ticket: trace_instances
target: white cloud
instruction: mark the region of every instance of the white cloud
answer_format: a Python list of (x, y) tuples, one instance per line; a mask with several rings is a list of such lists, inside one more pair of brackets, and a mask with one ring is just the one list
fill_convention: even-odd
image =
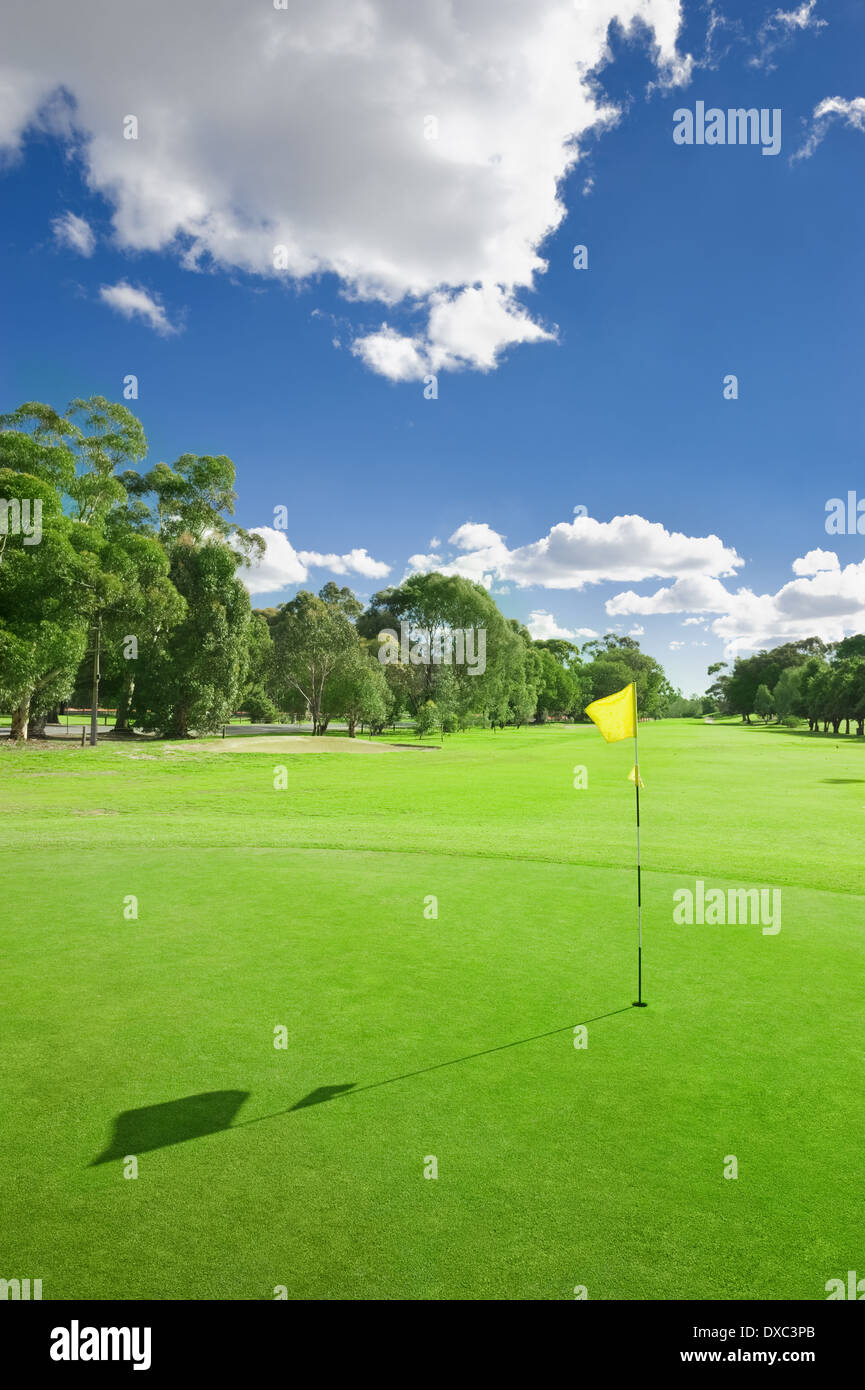
[(370, 578), (382, 578), (390, 573), (391, 567), (385, 563), (377, 561), (370, 556), (365, 548), (361, 549), (356, 548), (345, 554), (339, 555), (334, 553), (324, 554), (312, 551), (299, 551), (298, 557), (303, 565), (328, 569), (334, 573), (344, 575), (355, 573)]
[(826, 22), (818, 18), (814, 13), (816, 6), (816, 0), (803, 0), (796, 10), (785, 12), (779, 9), (770, 18), (768, 22), (783, 29), (794, 30), (818, 29), (826, 26)]
[(263, 557), (240, 571), (240, 577), (251, 594), (274, 593), (291, 585), (306, 582), (311, 568), (322, 568), (338, 575), (358, 574), (369, 578), (380, 578), (390, 573), (390, 567), (373, 559), (364, 548), (356, 548), (345, 554), (327, 554), (311, 551), (296, 551), (283, 531), (264, 526), (251, 528), (252, 532), (265, 540), (265, 552)]
[(505, 538), (493, 530), (487, 523), (475, 523), (467, 522), (460, 526), (449, 538), (449, 544), (456, 546), (460, 550), (466, 552), (474, 551), (482, 548), (497, 547), (501, 545)]
[(100, 290), (100, 299), (128, 319), (141, 319), (162, 336), (167, 336), (180, 331), (168, 319), (164, 309), (158, 298), (142, 288), (133, 286), (124, 280), (112, 286), (103, 286)]
[[(398, 381), (415, 380), (429, 370), (492, 369), (508, 346), (548, 340), (555, 331), (532, 317), (523, 300), (545, 268), (540, 248), (566, 215), (559, 190), (579, 158), (579, 137), (615, 122), (617, 111), (603, 105), (591, 73), (611, 56), (606, 34), (613, 19), (647, 39), (661, 85), (687, 80), (691, 60), (675, 51), (681, 17), (679, 0), (467, 0), (462, 4), (407, 5), (404, 0), (321, 0), (286, 10), (208, 0), (153, 0), (146, 6), (105, 5), (102, 0), (45, 0), (39, 5), (7, 7), (0, 73), (0, 144), (13, 153), (50, 95), (62, 87), (70, 98), (51, 128), (76, 142), (90, 187), (112, 204), (115, 243), (127, 251), (169, 251), (187, 265), (301, 280), (332, 272), (350, 300), (374, 300), (388, 306), (387, 324), (371, 331), (354, 328), (354, 351), (374, 370)], [(123, 139), (124, 114), (138, 116), (138, 140)], [(283, 247), (285, 270), (273, 266), (276, 246)], [(413, 322), (394, 323), (397, 305)]]
[(730, 593), (718, 579), (710, 576), (689, 576), (675, 581), (672, 585), (660, 589), (650, 595), (639, 595), (632, 591), (617, 594), (606, 602), (605, 609), (610, 616), (637, 614), (645, 615), (684, 612), (725, 612), (731, 599)]
[(689, 573), (707, 575), (731, 575), (743, 562), (733, 549), (726, 548), (717, 536), (690, 537), (678, 532), (669, 532), (661, 524), (651, 522), (637, 515), (624, 515), (603, 523), (588, 516), (555, 525), (545, 538), (507, 553), (503, 576), (523, 585), (537, 584), (551, 588), (578, 588), (608, 580), (634, 581), (655, 576), (664, 577)]
[(352, 351), (363, 358), (370, 367), (394, 380), (405, 381), (448, 370), (470, 368), (487, 371), (497, 366), (502, 352), (510, 345), (555, 339), (555, 332), (544, 329), (533, 321), (511, 293), (494, 285), (466, 289), (451, 297), (434, 293), (430, 298), (430, 312), (427, 333), (422, 336), (401, 336), (385, 324), (376, 332), (355, 340)]
[(53, 220), (52, 227), (56, 242), (60, 245), (75, 251), (85, 257), (91, 257), (95, 248), (96, 240), (94, 232), (86, 219), (68, 210), (65, 214)]
[(761, 67), (769, 71), (774, 70), (775, 65), (772, 60), (776, 51), (798, 33), (811, 32), (816, 33), (827, 26), (827, 22), (815, 14), (817, 0), (804, 0), (797, 8), (789, 11), (777, 10), (770, 15), (759, 29), (757, 36), (758, 53), (748, 61), (752, 67)]
[(552, 614), (544, 610), (536, 610), (530, 613), (526, 625), (532, 637), (536, 640), (561, 639), (572, 641), (576, 638), (573, 630), (559, 625)]
[[(630, 591), (618, 594), (605, 604), (610, 615), (637, 613), (660, 614), (688, 611), (720, 615), (711, 621), (710, 632), (725, 641), (727, 655), (817, 635), (827, 642), (839, 640), (848, 633), (865, 631), (865, 561), (843, 567), (815, 568), (812, 577), (800, 577), (783, 585), (775, 594), (758, 595), (746, 587), (732, 592), (714, 578), (683, 579), (646, 597)], [(813, 565), (813, 553), (802, 561)], [(815, 564), (826, 565), (826, 558), (820, 558)], [(831, 552), (816, 552), (825, 557)]]
[(851, 129), (865, 132), (865, 97), (857, 97), (847, 100), (839, 96), (823, 99), (815, 108), (812, 117), (811, 129), (804, 143), (791, 157), (791, 162), (811, 157), (824, 138), (831, 124), (840, 119)]
[(641, 625), (637, 624), (630, 629), (628, 635), (634, 637), (638, 637), (645, 634), (645, 628)]
[(355, 340), (351, 352), (361, 357), (372, 370), (394, 381), (419, 380), (431, 372), (423, 342), (402, 335), (384, 323), (378, 331)]
[(253, 533), (263, 538), (266, 549), (261, 559), (253, 562), (250, 567), (241, 569), (239, 575), (250, 594), (274, 593), (296, 583), (303, 583), (308, 578), (308, 570), (299, 557), (283, 531), (268, 527), (251, 528)]
[(679, 640), (672, 640), (669, 644), (669, 649), (673, 651), (678, 650), (682, 648), (686, 645), (683, 641)]
[(818, 548), (810, 551), (803, 557), (795, 559), (792, 566), (793, 572), (799, 576), (814, 575), (823, 571), (836, 571), (840, 569), (838, 556), (834, 552), (823, 550)]
[[(509, 549), (503, 536), (484, 523), (464, 523), (449, 540), (463, 552), (442, 565), (440, 556), (412, 556), (408, 564), (413, 571), (439, 569), (441, 573), (461, 575), (487, 586), (494, 579), (512, 582), (519, 587), (537, 586), (558, 589), (579, 589), (606, 581), (633, 582), (654, 577), (731, 575), (744, 563), (734, 550), (725, 546), (717, 536), (689, 537), (633, 514), (601, 522), (585, 515), (554, 525), (546, 537), (525, 546)], [(651, 607), (612, 609), (608, 612), (651, 612)]]
[(440, 555), (436, 553), (423, 554), (419, 553), (409, 556), (406, 574), (431, 572), (436, 570), (441, 571), (443, 563)]
[(553, 615), (546, 611), (538, 609), (531, 612), (527, 621), (526, 625), (533, 639), (538, 640), (561, 639), (573, 642), (583, 639), (595, 638), (599, 635), (594, 629), (582, 627), (571, 629), (559, 625)]

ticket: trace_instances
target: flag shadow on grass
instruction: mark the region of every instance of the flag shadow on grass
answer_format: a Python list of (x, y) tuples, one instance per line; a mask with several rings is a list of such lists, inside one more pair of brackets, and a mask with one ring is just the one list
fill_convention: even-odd
[(328, 1102), (346, 1094), (357, 1095), (363, 1092), (389, 1085), (435, 1071), (550, 1037), (623, 1013), (630, 1013), (632, 1006), (625, 1006), (602, 1015), (548, 1031), (543, 1033), (478, 1051), (459, 1058), (437, 1063), (389, 1078), (359, 1086), (354, 1083), (318, 1087), (286, 1110), (240, 1122), (231, 1128), (242, 1127), (292, 1113), (298, 1110)]
[(108, 1148), (89, 1165), (95, 1166), (115, 1160), (177, 1144), (229, 1129), (239, 1109), (250, 1095), (249, 1091), (225, 1090), (202, 1093), (171, 1101), (122, 1112), (115, 1117), (113, 1133)]
[(238, 1090), (208, 1092), (123, 1112), (115, 1117), (112, 1138), (108, 1148), (90, 1163), (91, 1167), (145, 1152), (178, 1144), (219, 1132), (264, 1122), (331, 1101), (348, 1094), (355, 1095), (543, 1039), (623, 1013), (631, 1013), (631, 1005), (592, 1018), (438, 1063), (360, 1086), (353, 1082), (319, 1086), (291, 1106), (280, 1111), (234, 1123), (234, 1117), (251, 1093)]

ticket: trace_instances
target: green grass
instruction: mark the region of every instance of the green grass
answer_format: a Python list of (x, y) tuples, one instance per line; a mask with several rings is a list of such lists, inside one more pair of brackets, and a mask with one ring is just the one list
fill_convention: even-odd
[[(5, 1100), (0, 1137), (2, 1277), (42, 1277), (44, 1298), (270, 1298), (279, 1284), (295, 1299), (569, 1299), (584, 1284), (591, 1299), (825, 1298), (825, 1281), (865, 1267), (861, 1217), (865, 746), (853, 739), (810, 739), (789, 731), (676, 721), (641, 728), (646, 1010), (635, 1011), (632, 746), (606, 745), (591, 726), (464, 733), (438, 751), (286, 757), (288, 789), (273, 790), (273, 753), (220, 753), (206, 743), (0, 751), (0, 808), (4, 812), (2, 936)], [(782, 932), (770, 938), (756, 926), (674, 926), (671, 894), (699, 877), (709, 886), (782, 887)], [(145, 1108), (221, 1090), (248, 1093), (230, 1127), (198, 1136), (191, 1104), (159, 1119)], [(114, 1116), (138, 1109), (114, 1159), (93, 1165), (111, 1145)], [(291, 1108), (321, 1088), (350, 1086), (320, 1103)], [(587, 1021), (589, 1047), (575, 1051), (572, 1026)], [(138, 1155), (138, 1180), (123, 1179), (123, 1156)], [(123, 899), (139, 898), (138, 921), (123, 920)], [(575, 765), (588, 767), (589, 789), (573, 789)], [(739, 1180), (723, 1179), (728, 1154), (739, 1158)], [(438, 920), (423, 917), (425, 896), (438, 897)], [(423, 1179), (426, 1156), (438, 1158), (438, 1180)], [(273, 1048), (274, 1026), (288, 1028), (288, 1048)]]

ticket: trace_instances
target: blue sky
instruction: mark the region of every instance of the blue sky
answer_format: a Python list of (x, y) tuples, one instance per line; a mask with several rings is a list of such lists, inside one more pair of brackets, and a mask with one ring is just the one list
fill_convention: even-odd
[[(0, 120), (3, 144), (1, 410), (35, 397), (61, 406), (76, 395), (121, 396), (124, 376), (135, 373), (152, 462), (187, 451), (228, 453), (237, 464), (240, 523), (272, 528), (275, 506), (287, 506), (289, 553), (324, 557), (362, 551), (390, 574), (345, 573), (343, 580), (366, 596), (431, 555), (485, 576), (503, 610), (542, 633), (645, 629), (639, 639), (687, 693), (704, 687), (706, 665), (731, 651), (816, 631), (832, 639), (863, 626), (865, 583), (862, 535), (826, 536), (825, 501), (855, 488), (863, 498), (862, 290), (865, 6), (851, 2), (807, 6), (685, 5), (675, 51), (694, 60), (677, 78), (644, 32), (615, 32), (591, 92), (619, 118), (582, 131), (580, 159), (557, 182), (564, 217), (547, 238), (521, 230), (544, 212), (523, 153), (514, 156), (506, 198), (472, 185), (474, 156), (459, 164), (474, 121), (483, 130), (485, 93), (460, 98), (458, 137), (443, 153), (433, 193), (407, 183), (402, 151), (358, 151), (374, 171), (352, 185), (352, 123), (335, 143), (315, 143), (334, 113), (323, 97), (264, 123), (275, 146), (256, 184), (243, 151), (188, 138), (178, 112), (149, 168), (167, 160), (170, 213), (164, 215), (158, 178), (126, 190), (112, 160), (138, 157), (134, 144), (99, 156), (100, 121), (147, 104), (148, 83), (95, 105), (86, 60), (55, 35), (57, 53), (37, 83), (32, 80), (36, 35), (13, 34), (8, 65), (22, 96)], [(201, 188), (231, 188), (225, 204), (248, 228), (260, 223), (274, 169), (298, 161), (306, 162), (280, 197), (280, 227), (291, 226), (293, 189), (304, 185), (299, 254), (320, 258), (310, 271), (276, 276), (250, 252), (227, 252), (214, 208), (179, 211), (193, 158), (207, 168)], [(674, 110), (707, 106), (782, 109), (782, 150), (773, 158), (754, 146), (675, 146)], [(448, 307), (468, 285), (506, 285), (506, 321), (545, 340), (477, 345), (476, 323), (433, 329), (437, 293)], [(502, 133), (505, 164), (527, 130), (541, 166), (547, 138), (551, 169), (568, 107), (547, 112), (542, 83)], [(693, 541), (683, 548), (638, 529), (628, 578), (628, 535), (603, 529), (619, 515), (634, 515)], [(334, 577), (332, 565), (294, 559), (308, 578), (253, 597), (262, 606)], [(363, 345), (387, 323), (408, 356), (377, 371)], [(547, 265), (527, 278), (498, 247), (499, 222)], [(641, 612), (623, 592), (645, 599), (698, 574), (674, 612)], [(575, 505), (586, 507), (592, 530), (559, 531), (561, 566), (531, 550), (556, 527), (573, 528)], [(45, 116), (44, 95), (61, 79), (76, 113)], [(376, 291), (376, 230), (377, 214), (390, 257), (386, 284)], [(723, 572), (702, 539), (714, 535), (743, 562)], [(344, 257), (363, 218), (367, 245), (347, 272)], [(195, 267), (188, 258), (193, 226), (207, 228)], [(424, 374), (437, 363), (438, 399), (424, 399)], [(228, 11), (209, 6), (215, 46)], [(572, 268), (574, 244), (588, 246), (588, 270)], [(495, 36), (502, 64), (519, 31)], [(737, 374), (739, 399), (723, 399), (725, 374)], [(383, 71), (398, 68), (381, 29)], [(727, 604), (720, 589), (753, 593)], [(341, 12), (335, 0), (324, 19), (336, 26)], [(354, 97), (363, 127), (363, 83)]]

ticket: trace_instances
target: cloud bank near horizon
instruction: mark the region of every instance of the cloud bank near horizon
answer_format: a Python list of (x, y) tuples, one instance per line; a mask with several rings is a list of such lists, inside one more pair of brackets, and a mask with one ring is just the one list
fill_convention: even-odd
[[(749, 587), (730, 588), (729, 583), (746, 562), (717, 536), (688, 536), (636, 515), (626, 515), (604, 522), (585, 515), (552, 526), (545, 537), (510, 549), (505, 538), (486, 522), (464, 521), (438, 551), (410, 556), (402, 576), (433, 571), (467, 578), (497, 595), (534, 589), (582, 592), (603, 584), (644, 583), (660, 579), (672, 581), (646, 594), (623, 588), (605, 600), (604, 610), (610, 619), (679, 616), (685, 626), (699, 626), (723, 642), (727, 655), (816, 635), (829, 642), (865, 628), (865, 560), (842, 566), (837, 553), (817, 547), (791, 562), (794, 576), (774, 593), (757, 594)], [(253, 528), (266, 542), (265, 557), (242, 575), (251, 594), (276, 594), (308, 580), (310, 569), (320, 568), (338, 575), (384, 580), (396, 567), (372, 557), (365, 548), (355, 547), (343, 554), (294, 549), (284, 532), (268, 527)], [(596, 627), (560, 621), (547, 607), (537, 605), (525, 621), (535, 639), (560, 638), (579, 642), (597, 636)], [(646, 627), (638, 622), (628, 630), (635, 636), (646, 636)]]

